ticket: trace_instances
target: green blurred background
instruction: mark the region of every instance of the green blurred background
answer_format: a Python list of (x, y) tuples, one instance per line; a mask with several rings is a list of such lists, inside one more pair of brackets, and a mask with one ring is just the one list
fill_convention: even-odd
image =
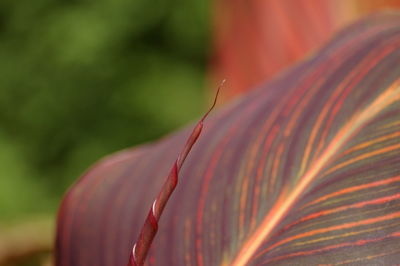
[(205, 69), (210, 48), (209, 13), (209, 1), (199, 0), (57, 0), (0, 0), (0, 217), (0, 223), (10, 223), (39, 215), (54, 216), (63, 193), (85, 169), (104, 155), (157, 138), (197, 117), (205, 107), (206, 92)]

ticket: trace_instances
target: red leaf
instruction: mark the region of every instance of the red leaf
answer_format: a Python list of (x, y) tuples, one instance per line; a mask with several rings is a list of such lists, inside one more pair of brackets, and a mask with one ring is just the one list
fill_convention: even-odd
[(226, 80), (223, 80), (217, 91), (213, 104), (197, 124), (193, 130), (186, 143), (186, 144), (173, 165), (172, 169), (158, 196), (153, 203), (151, 207), (145, 222), (142, 228), (138, 239), (133, 248), (130, 256), (128, 265), (136, 266), (137, 265), (143, 265), (149, 249), (158, 229), (158, 221), (159, 221), (163, 211), (178, 182), (178, 174), (187, 156), (200, 135), (203, 127), (204, 120), (215, 106), (220, 89)]

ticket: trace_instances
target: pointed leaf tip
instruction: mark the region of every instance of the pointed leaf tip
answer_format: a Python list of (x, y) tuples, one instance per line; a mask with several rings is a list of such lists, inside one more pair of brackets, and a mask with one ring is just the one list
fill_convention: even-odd
[(213, 103), (209, 109), (205, 114), (200, 121), (201, 122), (203, 122), (205, 119), (213, 109), (215, 106), (217, 102), (218, 97), (221, 89), (224, 85), (226, 83), (226, 79), (223, 79), (217, 89), (216, 95), (215, 95)]

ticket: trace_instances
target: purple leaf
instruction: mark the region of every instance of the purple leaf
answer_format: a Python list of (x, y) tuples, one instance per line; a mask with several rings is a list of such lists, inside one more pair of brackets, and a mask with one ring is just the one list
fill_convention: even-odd
[[(393, 265), (400, 261), (400, 17), (397, 13), (383, 13), (364, 19), (339, 33), (322, 50), (286, 71), (265, 85), (210, 116), (202, 133), (179, 173), (183, 177), (165, 209), (145, 265), (152, 265), (382, 265)], [(178, 155), (177, 149), (187, 138), (191, 131), (189, 127), (155, 143), (120, 152), (101, 161), (85, 174), (70, 190), (65, 197), (59, 212), (56, 248), (56, 265), (126, 265), (132, 247), (139, 235), (149, 207), (161, 188), (166, 176)]]

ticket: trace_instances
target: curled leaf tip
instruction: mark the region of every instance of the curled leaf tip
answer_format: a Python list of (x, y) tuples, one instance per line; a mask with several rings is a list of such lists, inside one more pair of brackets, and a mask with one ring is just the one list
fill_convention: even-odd
[(142, 228), (138, 239), (134, 245), (131, 252), (128, 264), (128, 266), (139, 266), (143, 265), (148, 252), (158, 229), (158, 222), (167, 203), (177, 184), (179, 172), (188, 154), (197, 140), (202, 130), (204, 120), (213, 109), (216, 104), (219, 92), (225, 81), (224, 79), (219, 86), (213, 103), (210, 108), (197, 124), (193, 130), (181, 152), (178, 156), (161, 190), (152, 205)]

